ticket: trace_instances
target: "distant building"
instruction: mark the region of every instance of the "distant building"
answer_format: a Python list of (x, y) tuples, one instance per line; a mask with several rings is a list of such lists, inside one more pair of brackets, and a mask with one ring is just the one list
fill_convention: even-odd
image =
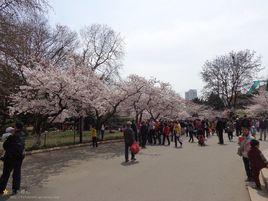
[(185, 99), (188, 100), (192, 100), (196, 98), (197, 98), (197, 90), (195, 89), (190, 89), (189, 91), (185, 92)]

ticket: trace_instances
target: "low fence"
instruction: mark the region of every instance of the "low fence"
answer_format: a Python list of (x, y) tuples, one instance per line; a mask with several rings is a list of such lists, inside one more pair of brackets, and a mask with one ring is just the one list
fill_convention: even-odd
[[(71, 130), (67, 130), (65, 131), (54, 131), (46, 132), (42, 134), (40, 139), (39, 146), (35, 146), (37, 140), (35, 136), (27, 136), (25, 142), (26, 150), (33, 150), (47, 148), (62, 146), (75, 144), (79, 144), (80, 142), (80, 135), (78, 132)], [(112, 132), (108, 132), (108, 131), (104, 133), (104, 139), (102, 140), (107, 140), (120, 139), (123, 137), (123, 133), (118, 131)], [(89, 131), (84, 131), (82, 137), (82, 143), (86, 143), (91, 142), (91, 136)]]

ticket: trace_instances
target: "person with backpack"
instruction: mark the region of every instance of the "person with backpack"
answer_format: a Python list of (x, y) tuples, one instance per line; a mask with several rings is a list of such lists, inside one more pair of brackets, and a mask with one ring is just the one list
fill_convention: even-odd
[(20, 190), (21, 178), (21, 169), (23, 160), (25, 156), (25, 140), (23, 131), (23, 124), (18, 122), (15, 125), (15, 129), (13, 133), (6, 140), (3, 145), (5, 152), (3, 159), (4, 164), (3, 167), (3, 171), (2, 175), (0, 179), (0, 195), (3, 195), (7, 185), (11, 172), (13, 171), (12, 193), (15, 194)]
[[(132, 124), (129, 120), (127, 123), (126, 129), (124, 130), (124, 134), (125, 150), (125, 161), (126, 163), (129, 162), (129, 150), (133, 143), (134, 143), (135, 139), (135, 135), (133, 129), (131, 128), (131, 124)], [(134, 161), (136, 160), (135, 155), (135, 154), (131, 152), (131, 160)]]

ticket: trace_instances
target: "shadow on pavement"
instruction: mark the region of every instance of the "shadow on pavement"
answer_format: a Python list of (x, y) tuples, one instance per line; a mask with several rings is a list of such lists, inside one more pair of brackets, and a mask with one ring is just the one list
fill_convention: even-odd
[[(124, 146), (120, 143), (113, 143), (109, 144), (101, 145), (99, 147), (94, 149), (91, 147), (87, 147), (73, 148), (71, 149), (54, 151), (45, 153), (28, 156), (25, 160), (23, 164), (22, 171), (22, 189), (27, 190), (33, 186), (36, 187), (41, 187), (44, 182), (46, 182), (49, 176), (55, 175), (60, 173), (66, 168), (84, 161), (89, 161), (97, 158), (99, 159), (103, 159), (107, 160), (112, 158), (121, 156), (124, 152)], [(10, 183), (8, 187), (10, 190)], [(9, 182), (11, 182), (11, 177)]]
[(264, 190), (258, 190), (257, 193), (261, 196), (265, 198), (267, 198), (268, 201), (268, 192), (265, 188), (265, 186), (262, 186), (262, 189)]
[(139, 161), (131, 161), (129, 162), (125, 163), (127, 162), (122, 162), (121, 165), (124, 166), (131, 166), (139, 163)]
[(1, 197), (0, 196), (0, 201), (5, 201), (9, 199), (11, 197), (9, 195), (5, 195)]

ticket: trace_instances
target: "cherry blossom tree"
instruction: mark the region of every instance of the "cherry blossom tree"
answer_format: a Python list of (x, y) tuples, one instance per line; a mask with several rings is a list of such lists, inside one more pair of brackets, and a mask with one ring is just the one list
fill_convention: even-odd
[(149, 97), (156, 82), (155, 79), (151, 79), (147, 80), (147, 79), (141, 76), (135, 75), (130, 75), (129, 77), (132, 81), (132, 87), (135, 88), (141, 88), (141, 90), (133, 96), (126, 100), (122, 105), (121, 110), (124, 112), (129, 114), (137, 122), (141, 122), (143, 115), (148, 112), (146, 111)]
[(56, 121), (63, 121), (67, 118), (71, 117), (82, 118), (91, 115), (95, 118), (97, 128), (100, 129), (102, 124), (111, 118), (114, 114), (118, 112), (120, 107), (123, 102), (140, 92), (144, 85), (138, 80), (136, 76), (130, 76), (128, 79), (120, 81), (111, 85), (106, 85), (95, 72), (83, 65), (79, 66), (73, 59), (73, 62), (69, 61), (67, 62), (73, 64), (67, 68), (62, 68), (45, 63), (36, 63), (34, 67), (30, 69), (26, 67), (23, 68), (23, 73), (27, 84), (20, 86), (19, 92), (11, 95), (12, 105), (10, 108), (11, 114), (32, 114), (35, 120), (34, 129), (38, 137), (44, 130), (44, 124), (47, 122), (52, 123)]
[(211, 107), (206, 105), (201, 104), (197, 104), (191, 101), (186, 101), (185, 106), (186, 104), (186, 110), (189, 115), (190, 113), (190, 116), (197, 116), (201, 118), (208, 118), (206, 119), (214, 118), (218, 116), (222, 116), (220, 112), (218, 112)]
[(35, 67), (30, 69), (26, 67), (23, 67), (23, 73), (27, 84), (20, 86), (19, 92), (11, 95), (12, 105), (10, 108), (11, 114), (32, 114), (35, 120), (34, 127), (35, 132), (39, 137), (44, 128), (44, 124), (47, 122), (51, 123), (56, 120), (68, 118), (69, 117), (85, 115), (84, 109), (90, 105), (96, 105), (96, 100), (95, 96), (106, 87), (105, 86), (91, 69), (86, 68), (82, 66), (77, 66), (74, 64), (66, 69), (58, 68), (52, 65), (44, 63), (35, 63)]
[(264, 113), (268, 114), (268, 91), (264, 88), (266, 87), (263, 87), (258, 90), (258, 94), (255, 95), (252, 100), (253, 104), (252, 105), (248, 107), (246, 111), (251, 115), (255, 115), (266, 114)]
[(145, 86), (144, 82), (140, 82), (139, 76), (131, 75), (125, 80), (122, 80), (113, 84), (113, 85), (106, 86), (102, 91), (97, 94), (98, 98), (98, 100), (96, 104), (94, 104), (90, 107), (88, 107), (88, 114), (92, 113), (96, 120), (96, 123), (97, 129), (100, 129), (102, 124), (106, 122), (113, 116), (117, 113), (119, 113), (123, 111), (126, 111), (127, 104), (124, 104), (130, 99), (137, 96), (138, 93), (139, 95)]
[(184, 102), (180, 96), (176, 92), (172, 90), (170, 84), (158, 81), (154, 78), (147, 80), (143, 77), (135, 76), (137, 81), (134, 85), (138, 86), (143, 85), (143, 88), (138, 93), (127, 100), (123, 105), (137, 122), (141, 122), (144, 115), (155, 120), (163, 118), (168, 119), (176, 119), (182, 112), (184, 108)]
[(162, 82), (158, 82), (151, 91), (148, 98), (147, 107), (147, 111), (151, 116), (151, 118), (157, 120), (155, 119), (163, 118), (176, 119), (178, 116), (183, 110), (185, 106), (184, 103), (183, 99), (174, 91), (169, 83)]

